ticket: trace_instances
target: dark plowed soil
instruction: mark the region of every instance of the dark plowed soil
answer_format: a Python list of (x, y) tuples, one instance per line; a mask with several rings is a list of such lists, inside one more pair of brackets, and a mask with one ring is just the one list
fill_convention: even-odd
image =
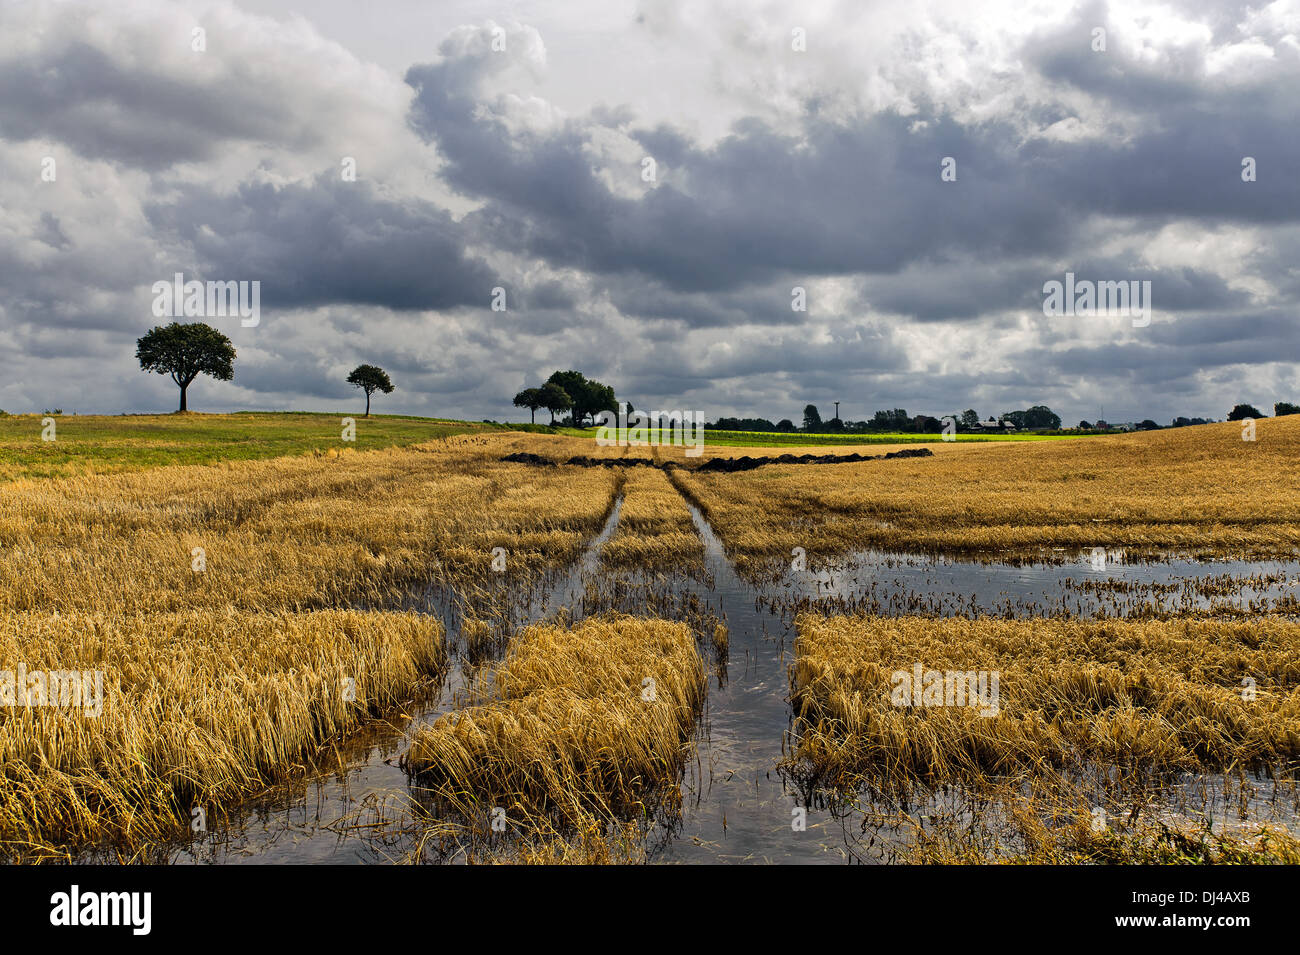
[[(773, 457), (759, 457), (745, 456), (734, 458), (714, 457), (694, 466), (687, 466), (675, 461), (660, 462), (640, 457), (616, 457), (594, 458), (586, 456), (574, 456), (562, 463), (570, 466), (627, 468), (634, 467), (650, 467), (666, 470), (680, 469), (693, 471), (735, 473), (773, 464), (826, 464), (847, 463), (895, 458), (932, 457), (931, 449), (922, 447), (891, 452), (880, 455), (863, 455), (858, 453), (822, 455), (805, 454), (801, 455), (783, 454)], [(500, 459), (505, 462), (521, 463), (541, 467), (555, 467), (561, 463), (541, 455), (523, 452), (508, 455)]]

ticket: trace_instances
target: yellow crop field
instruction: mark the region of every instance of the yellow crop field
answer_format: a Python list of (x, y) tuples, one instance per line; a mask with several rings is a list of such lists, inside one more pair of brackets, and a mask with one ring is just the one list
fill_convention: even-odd
[[(1025, 862), (1297, 861), (1300, 842), (1284, 829), (1255, 824), (1241, 838), (1210, 831), (1191, 836), (1162, 820), (1157, 798), (1191, 774), (1264, 772), (1284, 780), (1300, 758), (1300, 622), (1266, 617), (1231, 622), (1177, 617), (1154, 622), (802, 615), (790, 675), (798, 741), (785, 760), (785, 770), (806, 783), (846, 793), (875, 792), (883, 798), (950, 786), (1018, 832), (1013, 856)], [(995, 847), (973, 842), (971, 825), (931, 825), (914, 848), (922, 861), (985, 861)]]
[(1149, 552), (1173, 550), (1204, 556), (1292, 554), (1300, 545), (1300, 496), (1296, 492), (1300, 453), (1300, 415), (1257, 422), (1255, 441), (1244, 441), (1240, 424), (1228, 423), (1091, 440), (1013, 444), (931, 445), (934, 457), (818, 466), (775, 465), (737, 474), (676, 472), (685, 490), (700, 506), (742, 568), (757, 571), (769, 558), (788, 557), (794, 547), (803, 547), (811, 559), (864, 549), (1031, 556), (1049, 548), (1120, 547)]
[[(1101, 621), (832, 617), (800, 616), (791, 683), (795, 715), (808, 725), (794, 759), (825, 779), (842, 782), (863, 771), (879, 773), (884, 781), (942, 781), (1007, 777), (1092, 762), (1166, 771), (1231, 766), (1282, 765), (1300, 755), (1300, 622), (1265, 618), (1249, 621), (1178, 619), (1158, 621)], [(939, 677), (954, 672), (969, 685), (969, 674), (994, 674), (991, 692), (956, 703)]]
[(105, 840), (127, 847), (162, 838), (196, 811), (215, 815), (228, 803), (250, 795), (311, 757), (317, 746), (357, 728), (365, 718), (410, 698), (417, 688), (434, 680), (447, 664), (440, 623), (418, 614), (325, 610), (294, 614), (195, 611), (131, 614), (22, 612), (0, 615), (0, 657), (8, 668), (18, 659), (27, 675), (71, 670), (101, 674), (80, 698), (55, 707), (35, 697), (36, 681), (15, 688), (22, 696), (0, 725), (0, 756), (5, 770), (0, 791), (0, 833), (8, 850), (51, 856), (68, 843)]
[[(586, 438), (500, 431), (454, 434), (416, 445), (9, 480), (0, 499), (0, 677), (0, 750), (0, 841), (10, 859), (71, 859), (99, 850), (129, 861), (186, 845), (192, 816), (235, 820), (273, 787), (322, 777), (323, 753), (349, 764), (349, 740), (369, 732), (384, 738), (401, 813), (355, 824), (369, 838), (413, 839), (391, 854), (416, 860), (433, 843), (474, 862), (620, 862), (707, 857), (735, 840), (754, 856), (804, 851), (754, 809), (793, 799), (807, 809), (869, 794), (902, 800), (958, 791), (1018, 833), (999, 848), (931, 827), (904, 840), (912, 859), (943, 862), (1287, 859), (1287, 833), (1149, 836), (1151, 829), (1092, 831), (1084, 815), (1135, 798), (1148, 819), (1151, 779), (1202, 780), (1246, 794), (1261, 771), (1285, 789), (1300, 758), (1300, 642), (1291, 565), (1249, 565), (1201, 580), (1184, 598), (1273, 588), (1282, 608), (1122, 615), (1145, 599), (1147, 583), (1085, 580), (1076, 593), (1120, 589), (1107, 617), (846, 614), (855, 596), (808, 592), (788, 556), (803, 547), (813, 563), (871, 550), (1011, 562), (1092, 546), (1232, 557), (1295, 554), (1300, 532), (1294, 477), (1300, 421), (1260, 421), (1256, 442), (1242, 442), (1235, 424), (1082, 441), (934, 444), (933, 455), (843, 462), (773, 460), (774, 452), (722, 447), (690, 459), (675, 448), (599, 446)], [(929, 672), (977, 677), (936, 691), (944, 705), (897, 706), (891, 680), (906, 672), (923, 704)], [(937, 566), (897, 607), (941, 596), (973, 606)], [(71, 675), (90, 676), (93, 698), (64, 699)], [(358, 808), (341, 804), (335, 820), (353, 820)]]
[[(105, 839), (127, 848), (161, 839), (186, 825), (195, 807), (210, 813), (303, 765), (322, 744), (357, 727), (364, 718), (423, 693), (446, 664), (441, 623), (425, 615), (368, 610), (424, 586), (487, 577), (498, 547), (508, 572), (520, 580), (573, 559), (612, 505), (616, 476), (595, 470), (540, 480), (524, 468), (495, 461), (512, 437), (456, 437), (415, 448), (162, 468), (141, 472), (12, 482), (0, 503), (0, 671), (100, 670), (104, 710), (96, 714), (19, 697), (1, 712), (0, 842), (12, 853), (52, 854)], [(346, 704), (337, 685), (352, 680)]]

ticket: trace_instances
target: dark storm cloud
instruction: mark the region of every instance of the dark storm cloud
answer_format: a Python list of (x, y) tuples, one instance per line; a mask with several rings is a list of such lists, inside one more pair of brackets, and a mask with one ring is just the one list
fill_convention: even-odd
[(864, 281), (860, 301), (877, 310), (903, 314), (918, 321), (982, 320), (1010, 310), (1041, 311), (1044, 299), (1043, 284), (1050, 281), (1064, 282), (1066, 271), (1073, 272), (1077, 281), (1150, 281), (1153, 308), (1181, 313), (1248, 306), (1251, 297), (1243, 290), (1230, 288), (1222, 277), (1190, 268), (1158, 269), (1136, 266), (1128, 259), (1118, 257), (1104, 258), (1083, 256), (1062, 266), (1039, 259), (1036, 264), (1012, 263), (993, 269), (978, 263), (927, 262), (914, 265), (896, 275), (870, 276)]
[[(640, 199), (616, 195), (597, 175), (583, 146), (596, 125), (570, 121), (548, 133), (513, 133), (504, 122), (481, 112), (471, 90), (458, 90), (456, 80), (477, 75), (456, 61), (412, 68), (406, 78), (417, 92), (411, 115), (412, 128), (433, 139), (450, 162), (443, 175), (454, 187), (489, 204), (467, 218), (495, 244), (596, 273), (641, 273), (681, 292), (732, 289), (782, 273), (793, 278), (896, 270), (918, 256), (965, 248), (1006, 255), (1064, 247), (1069, 225), (1053, 182), (1012, 174), (1015, 155), (1006, 147), (1008, 129), (967, 129), (941, 117), (919, 130), (911, 118), (887, 112), (848, 128), (811, 118), (797, 136), (756, 121), (744, 123), (712, 149), (693, 148), (663, 129), (633, 136), (669, 143), (669, 157), (659, 168), (659, 183)], [(960, 182), (939, 181), (940, 160), (949, 155), (962, 157)], [(626, 166), (628, 183), (639, 181), (640, 165)]]
[[(1278, 337), (1277, 332), (1286, 325), (1280, 316), (1251, 318), (1235, 315), (1230, 317), (1196, 319), (1186, 329), (1183, 322), (1161, 328), (1154, 325), (1142, 331), (1155, 333), (1149, 341), (1144, 337), (1134, 343), (1110, 343), (1036, 350), (1021, 356), (1036, 367), (1055, 370), (1058, 374), (1102, 378), (1126, 377), (1148, 388), (1186, 375), (1189, 368), (1202, 372), (1230, 366), (1300, 361), (1300, 337)], [(1243, 386), (1249, 375), (1242, 371)]]
[[(933, 62), (880, 74), (899, 87), (892, 109), (852, 102), (855, 73), (825, 62), (816, 82), (779, 88), (801, 107), (741, 116), (716, 140), (694, 133), (699, 115), (641, 121), (634, 105), (597, 106), (567, 115), (534, 94), (547, 56), (535, 30), (512, 26), (509, 54), (491, 54), (485, 27), (458, 27), (441, 47), (439, 60), (410, 67), (403, 86), (303, 29), (232, 16), (206, 60), (181, 56), (189, 16), (137, 18), (121, 36), (61, 19), (29, 42), (0, 43), (0, 137), (34, 154), (38, 138), (111, 163), (80, 187), (112, 193), (92, 207), (54, 190), (19, 196), (22, 226), (0, 233), (0, 330), (20, 351), (19, 375), (34, 383), (61, 358), (113, 355), (112, 375), (126, 378), (135, 336), (150, 323), (151, 282), (172, 277), (261, 281), (265, 323), (240, 335), (236, 382), (206, 392), (237, 404), (347, 401), (338, 363), (377, 362), (400, 378), (390, 408), (506, 415), (510, 393), (560, 367), (577, 367), (648, 403), (796, 419), (807, 401), (844, 400), (856, 420), (883, 406), (939, 414), (974, 405), (986, 415), (1046, 400), (1095, 405), (1095, 395), (1129, 395), (1152, 415), (1210, 378), (1231, 389), (1252, 365), (1294, 379), (1300, 287), (1300, 132), (1294, 98), (1300, 60), (1292, 42), (1251, 21), (1272, 54), (1210, 63), (1205, 37), (1185, 24), (1130, 37), (1106, 4), (1084, 4), (1010, 53), (1017, 68), (989, 83), (976, 30), (953, 26), (954, 74), (975, 76), (969, 96), (942, 97)], [(1042, 317), (1042, 285), (1070, 270), (1081, 280), (1151, 280), (1154, 324), (1100, 336), (1086, 323)], [(1249, 4), (1182, 3), (1175, 16), (1208, 26), (1216, 44), (1242, 43)], [(400, 172), (379, 185), (305, 173), (373, 142), (367, 170)], [(459, 219), (410, 189), (437, 162), (435, 193), (458, 192), (472, 207)], [(128, 403), (148, 394), (170, 406), (166, 384), (137, 376), (111, 393)], [(752, 67), (749, 50), (704, 46), (719, 72)], [(1092, 26), (1109, 28), (1107, 53), (1091, 51)], [(293, 47), (288, 67), (277, 71), (263, 53)], [(806, 287), (808, 312), (791, 311), (791, 287)], [(508, 312), (489, 310), (493, 287), (506, 288)], [(957, 182), (940, 181), (940, 160), (957, 159)], [(1242, 157), (1256, 158), (1258, 182), (1241, 181)], [(657, 181), (642, 182), (642, 154), (656, 159)], [(2, 169), (31, 176), (29, 156)]]
[[(1300, 164), (1300, 128), (1294, 93), (1300, 62), (1294, 43), (1275, 42), (1269, 58), (1225, 69), (1221, 75), (1208, 77), (1200, 48), (1167, 49), (1165, 58), (1155, 62), (1132, 55), (1136, 43), (1114, 26), (1109, 26), (1107, 50), (1099, 53), (1091, 49), (1091, 29), (1107, 24), (1106, 6), (1095, 3), (1080, 9), (1073, 21), (1038, 35), (1025, 45), (1025, 61), (1047, 79), (1086, 93), (1092, 102), (1139, 117), (1137, 133), (1130, 142), (1035, 143), (1026, 148), (1025, 159), (1063, 171), (1073, 191), (1092, 198), (1097, 211), (1139, 215), (1216, 217), (1251, 222), (1296, 221), (1300, 216), (1300, 178), (1289, 173)], [(1257, 181), (1242, 182), (1242, 160), (1247, 156), (1256, 159)]]
[(1263, 311), (1254, 310), (1193, 316), (1168, 324), (1154, 324), (1143, 331), (1143, 339), (1150, 339), (1152, 345), (1166, 351), (1183, 350), (1183, 355), (1203, 369), (1225, 364), (1300, 360), (1300, 337), (1297, 333), (1297, 317), (1294, 310), (1288, 308)]
[[(500, 277), (467, 251), (464, 231), (444, 210), (417, 200), (397, 201), (380, 196), (371, 185), (322, 174), (312, 182), (286, 185), (245, 184), (232, 192), (219, 192), (203, 186), (182, 186), (174, 199), (152, 203), (146, 210), (154, 227), (175, 235), (193, 254), (206, 280), (262, 280), (262, 307), (286, 309), (334, 303), (379, 305), (396, 310), (434, 310), (466, 305), (488, 307)], [(157, 278), (169, 279), (172, 269)]]
[(44, 138), (62, 142), (86, 157), (118, 161), (145, 169), (159, 169), (177, 162), (203, 160), (218, 155), (227, 140), (283, 142), (294, 148), (306, 148), (320, 139), (320, 131), (295, 120), (291, 104), (261, 93), (255, 85), (230, 83), (217, 96), (208, 82), (141, 68), (71, 37), (65, 42), (41, 46), (0, 60), (0, 136), (13, 140)]
[(772, 285), (750, 285), (738, 289), (713, 292), (683, 291), (667, 286), (664, 282), (637, 275), (607, 277), (605, 284), (611, 303), (623, 314), (645, 322), (668, 321), (690, 328), (701, 329), (746, 325), (795, 326), (803, 324), (810, 312), (817, 313), (819, 304), (817, 293), (804, 289), (809, 312), (793, 311), (793, 281)]
[[(410, 123), (451, 161), (444, 174), (455, 187), (487, 204), (467, 220), (493, 244), (594, 273), (644, 276), (648, 282), (610, 282), (611, 300), (622, 311), (645, 319), (673, 317), (695, 328), (749, 322), (791, 323), (788, 299), (755, 296), (752, 287), (782, 274), (792, 283), (813, 276), (866, 274), (865, 297), (875, 307), (926, 320), (974, 317), (1003, 308), (1041, 307), (1042, 285), (1057, 269), (1027, 267), (1028, 259), (1077, 260), (1080, 278), (1090, 264), (1079, 248), (1082, 225), (1100, 216), (1145, 217), (1145, 229), (1188, 216), (1265, 223), (1300, 217), (1300, 178), (1278, 174), (1300, 164), (1300, 127), (1282, 120), (1279, 98), (1264, 86), (1230, 93), (1204, 88), (1194, 78), (1151, 73), (1125, 61), (1117, 43), (1105, 59), (1089, 50), (1086, 14), (1075, 26), (1042, 40), (1027, 54), (1054, 79), (1106, 88), (1113, 81), (1148, 108), (1165, 103), (1132, 138), (1057, 142), (1040, 138), (1021, 141), (1013, 115), (968, 127), (936, 113), (925, 123), (890, 112), (840, 125), (808, 113), (799, 131), (776, 130), (757, 120), (745, 121), (713, 148), (699, 148), (673, 129), (630, 130), (623, 114), (598, 113), (544, 132), (516, 132), (477, 101), (475, 84), (491, 69), (487, 53), (411, 68), (406, 80), (416, 91)], [(639, 199), (617, 195), (598, 177), (583, 146), (593, 131), (615, 121), (660, 161), (660, 183)], [(1184, 269), (1156, 272), (1117, 261), (1097, 264), (1095, 279), (1151, 278), (1158, 287), (1157, 307), (1183, 310), (1219, 308), (1246, 300), (1217, 276)], [(939, 263), (956, 256), (994, 272), (963, 279)], [(1271, 174), (1251, 184), (1240, 180), (1242, 156), (1253, 155)], [(941, 183), (938, 164), (944, 155), (957, 158), (958, 181)], [(640, 167), (624, 170), (633, 182)]]
[(332, 374), (328, 363), (300, 353), (291, 364), (273, 356), (242, 356), (237, 360), (234, 384), (241, 388), (264, 394), (313, 397), (340, 400), (346, 398), (356, 390), (344, 382), (345, 377)]
[(81, 241), (85, 223), (73, 223), (48, 211), (41, 212), (29, 236), (44, 247), (45, 254), (36, 257), (20, 252), (16, 246), (0, 242), (0, 303), (12, 324), (12, 335), (40, 334), (46, 330), (95, 330), (118, 329), (132, 324), (139, 315), (148, 315), (148, 302), (132, 315), (120, 309), (120, 298), (127, 295), (148, 277), (150, 260), (142, 244), (127, 239), (109, 252), (98, 233), (89, 241)]

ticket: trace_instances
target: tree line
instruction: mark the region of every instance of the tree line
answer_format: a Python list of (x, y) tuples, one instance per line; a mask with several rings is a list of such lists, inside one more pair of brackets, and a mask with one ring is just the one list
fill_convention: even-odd
[[(152, 328), (137, 341), (136, 357), (143, 371), (169, 375), (180, 391), (178, 411), (186, 412), (188, 389), (200, 374), (224, 381), (233, 380), (236, 351), (228, 337), (205, 323), (173, 323)], [(717, 430), (822, 433), (940, 433), (950, 417), (955, 431), (977, 431), (989, 429), (973, 408), (939, 418), (928, 415), (910, 415), (902, 408), (877, 410), (870, 420), (845, 421), (837, 416), (824, 421), (816, 404), (806, 404), (801, 428), (788, 418), (775, 423), (765, 418), (721, 418), (705, 427)], [(619, 411), (614, 389), (575, 370), (556, 371), (539, 387), (522, 389), (513, 399), (514, 406), (529, 409), (534, 424), (537, 410), (548, 410), (555, 426), (557, 413), (571, 412), (566, 421), (576, 427), (593, 426), (599, 413)], [(991, 421), (996, 427), (1005, 422), (1018, 431), (1061, 431), (1061, 418), (1046, 405), (1036, 405), (1024, 410), (1007, 411)], [(363, 363), (351, 371), (345, 380), (365, 392), (367, 418), (374, 393), (390, 394), (396, 389), (387, 373), (378, 366)], [(1239, 403), (1226, 415), (1228, 421), (1268, 417), (1252, 404)], [(1275, 417), (1300, 413), (1300, 405), (1280, 400), (1273, 405)], [(1079, 421), (1077, 431), (1110, 430), (1106, 422)], [(1209, 419), (1176, 417), (1170, 428), (1209, 423)], [(1154, 430), (1161, 426), (1147, 418), (1135, 426), (1140, 430)]]
[(523, 389), (512, 399), (515, 407), (526, 408), (531, 412), (531, 421), (535, 423), (536, 410), (545, 409), (550, 413), (552, 427), (556, 424), (555, 415), (571, 411), (570, 421), (573, 426), (582, 428), (590, 417), (593, 427), (598, 414), (605, 411), (618, 413), (618, 405), (613, 388), (573, 370), (565, 371), (556, 370), (541, 387)]
[[(1061, 417), (1044, 405), (1036, 405), (1027, 409), (1008, 411), (986, 421), (973, 409), (939, 417), (928, 415), (912, 415), (900, 408), (877, 410), (871, 419), (854, 421), (822, 418), (816, 405), (810, 404), (805, 407), (801, 426), (787, 418), (776, 421), (759, 417), (721, 417), (706, 428), (717, 430), (784, 433), (943, 433), (946, 418), (952, 418), (952, 430), (958, 433), (983, 432), (1005, 424), (1017, 431), (1050, 432), (1068, 430), (1104, 432), (1113, 430), (1116, 426), (1100, 419), (1094, 422), (1082, 420), (1072, 429), (1063, 427)], [(1224, 420), (1234, 421), (1246, 418), (1260, 418), (1268, 416), (1250, 404), (1237, 404)], [(1168, 427), (1174, 428), (1211, 423), (1218, 419), (1179, 416), (1173, 419)], [(1300, 405), (1281, 401), (1274, 404), (1274, 417), (1300, 413)], [(1163, 427), (1149, 417), (1131, 426), (1137, 430), (1156, 430)]]
[[(765, 418), (720, 418), (708, 427), (720, 430), (817, 433), (941, 433), (945, 427), (945, 418), (952, 418), (954, 432), (987, 431), (974, 408), (940, 417), (929, 415), (912, 415), (902, 408), (876, 410), (871, 419), (852, 421), (835, 417), (823, 419), (817, 406), (809, 403), (804, 410), (801, 427), (788, 418), (775, 423)], [(993, 420), (999, 427), (1004, 422), (1017, 430), (1059, 430), (1062, 420), (1045, 405), (1036, 405), (1028, 409), (1005, 412)]]

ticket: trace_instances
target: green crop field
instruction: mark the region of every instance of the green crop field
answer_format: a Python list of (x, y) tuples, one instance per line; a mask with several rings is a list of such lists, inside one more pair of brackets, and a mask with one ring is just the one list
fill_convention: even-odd
[[(453, 434), (499, 428), (493, 425), (407, 416), (307, 413), (262, 413), (54, 416), (54, 440), (43, 440), (43, 414), (0, 416), (0, 482), (26, 477), (56, 477), (77, 474), (138, 470), (172, 464), (204, 464), (227, 460), (253, 459), (345, 448), (361, 450), (414, 444)], [(352, 417), (356, 425), (355, 442), (342, 441), (343, 417)]]

